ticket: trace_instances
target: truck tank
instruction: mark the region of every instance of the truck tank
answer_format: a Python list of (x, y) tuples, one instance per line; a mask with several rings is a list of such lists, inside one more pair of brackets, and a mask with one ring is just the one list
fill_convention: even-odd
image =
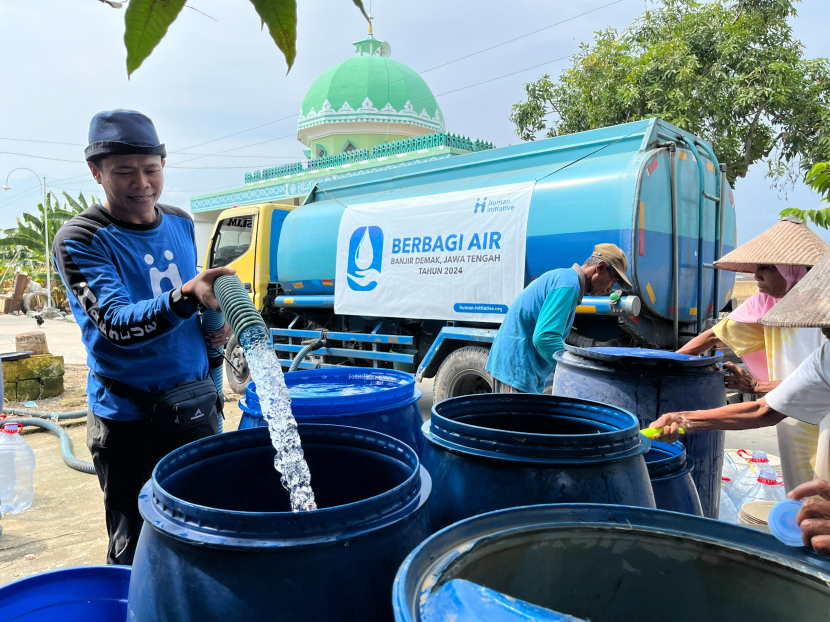
[[(598, 242), (614, 242), (629, 256), (629, 277), (643, 306), (639, 317), (617, 318), (623, 329), (646, 343), (662, 347), (672, 347), (674, 321), (688, 334), (700, 332), (703, 318), (724, 307), (730, 299), (734, 283), (734, 273), (717, 273), (710, 265), (718, 257), (736, 248), (736, 215), (731, 189), (708, 144), (663, 120), (652, 119), (413, 165), (390, 163), (387, 170), (343, 180), (319, 182), (304, 204), (285, 218), (278, 247), (279, 282), (286, 295), (334, 294), (336, 247), (340, 220), (347, 206), (532, 181), (536, 181), (527, 224), (525, 283), (549, 270), (584, 262)], [(674, 302), (675, 264), (677, 273), (677, 311)], [(673, 168), (676, 190), (673, 196)]]

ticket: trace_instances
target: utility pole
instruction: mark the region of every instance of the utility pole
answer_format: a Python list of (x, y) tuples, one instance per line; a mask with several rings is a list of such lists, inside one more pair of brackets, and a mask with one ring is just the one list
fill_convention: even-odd
[(47, 301), (45, 310), (52, 309), (51, 286), (51, 255), (48, 225), (47, 192), (46, 181), (45, 177), (41, 178), (36, 172), (31, 169), (20, 167), (12, 170), (7, 176), (6, 184), (2, 186), (2, 190), (9, 190), (8, 181), (12, 173), (18, 170), (25, 170), (34, 174), (41, 185), (42, 193), (42, 202), (44, 213), (44, 230), (45, 252), (46, 279)]
[(44, 219), (45, 251), (46, 273), (47, 302), (46, 307), (47, 312), (52, 308), (51, 287), (51, 253), (49, 235), (47, 195), (46, 178), (42, 177), (43, 197)]

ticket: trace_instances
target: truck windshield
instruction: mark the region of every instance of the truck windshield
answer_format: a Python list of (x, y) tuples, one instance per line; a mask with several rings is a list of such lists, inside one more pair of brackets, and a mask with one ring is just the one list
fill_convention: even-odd
[(209, 264), (209, 268), (223, 267), (236, 260), (248, 251), (252, 242), (254, 215), (229, 217), (222, 220), (213, 242)]

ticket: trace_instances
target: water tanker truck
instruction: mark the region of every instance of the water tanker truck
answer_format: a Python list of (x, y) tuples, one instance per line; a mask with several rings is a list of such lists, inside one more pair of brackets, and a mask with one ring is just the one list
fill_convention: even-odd
[[(736, 247), (736, 210), (725, 172), (708, 143), (657, 118), (647, 120), (453, 157), (382, 169), (346, 178), (320, 178), (301, 206), (266, 203), (228, 209), (219, 217), (207, 252), (206, 267), (233, 266), (265, 320), (281, 364), (303, 369), (343, 365), (404, 369), (415, 373), (418, 379), (435, 377), (434, 399), (492, 391), (492, 379), (484, 368), (490, 347), (509, 306), (524, 286), (547, 271), (585, 261), (597, 243), (612, 242), (627, 252), (632, 290), (582, 299), (568, 342), (577, 345), (628, 345), (672, 349), (697, 334), (730, 303), (735, 275), (714, 270), (711, 263)], [(232, 340), (227, 349), (226, 375), (234, 389), (241, 393), (250, 378), (241, 348)]]

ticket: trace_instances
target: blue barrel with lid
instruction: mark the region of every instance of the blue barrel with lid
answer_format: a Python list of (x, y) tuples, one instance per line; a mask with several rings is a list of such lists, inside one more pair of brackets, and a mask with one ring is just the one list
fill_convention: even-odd
[(698, 493), (691, 475), (694, 467), (687, 463), (685, 447), (679, 442), (669, 444), (658, 441), (651, 441), (651, 449), (644, 455), (654, 494), (656, 506), (659, 509), (684, 513), (698, 516), (702, 516), (702, 509)]
[(415, 451), (403, 442), (378, 432), (343, 426), (300, 424), (298, 429), (318, 508), (314, 511), (294, 513), (274, 465), (274, 452), (267, 428), (257, 428), (223, 434), (193, 442), (166, 455), (154, 469), (152, 478), (142, 489), (138, 502), (144, 522), (134, 559), (129, 596), (129, 619), (144, 622), (202, 622), (206, 620), (271, 621), (275, 620), (385, 622), (392, 618), (390, 595), (395, 572), (408, 553), (429, 534), (425, 506), (431, 487), (429, 474), (421, 467)]
[[(704, 518), (653, 509), (592, 504), (563, 504), (513, 508), (478, 516), (457, 523), (430, 537), (412, 552), (398, 570), (393, 595), (396, 622), (424, 622), (504, 620), (561, 620), (568, 616), (593, 622), (635, 621), (640, 622), (734, 622), (738, 620), (804, 622), (830, 619), (830, 560), (802, 547), (789, 547), (767, 533)], [(518, 605), (523, 616), (467, 616), (464, 599), (448, 602), (453, 594), (472, 596), (476, 585), (495, 602), (495, 593)], [(441, 618), (432, 616), (434, 599), (439, 601)]]
[[(420, 430), (422, 419), (417, 403), (421, 396), (421, 391), (415, 387), (414, 375), (399, 371), (365, 368), (326, 368), (317, 370), (296, 371), (285, 374), (285, 381), (289, 390), (293, 415), (298, 422), (344, 425), (374, 430), (398, 438), (412, 447), (420, 454), (423, 448), (423, 440)], [(239, 426), (240, 430), (255, 427), (265, 426), (255, 385), (252, 381), (246, 388), (246, 393), (239, 403), (243, 415)]]
[(447, 399), (433, 406), (431, 419), (422, 428), (426, 443), (421, 461), (433, 478), (433, 490), (429, 503), (430, 522), (434, 530), (477, 514), (510, 507), (542, 503), (591, 502), (656, 507), (643, 454), (648, 450), (651, 442), (640, 433), (636, 417), (619, 408), (579, 399), (527, 394), (478, 394)]
[(129, 566), (86, 566), (67, 568), (37, 574), (0, 587), (0, 620), (20, 622), (87, 622), (93, 620), (97, 622), (124, 622), (127, 618), (127, 600), (131, 574)]
[[(639, 348), (580, 348), (566, 345), (564, 351), (555, 354), (557, 364), (553, 385), (553, 395), (593, 400), (625, 409), (635, 414), (639, 419), (641, 427), (646, 427), (664, 413), (716, 408), (726, 405), (725, 372), (718, 366), (723, 356), (705, 357), (678, 354), (674, 352)], [(683, 436), (681, 441), (693, 466), (692, 477), (697, 488), (704, 516), (717, 519), (719, 506), (721, 474), (724, 451), (725, 431), (711, 431)]]

